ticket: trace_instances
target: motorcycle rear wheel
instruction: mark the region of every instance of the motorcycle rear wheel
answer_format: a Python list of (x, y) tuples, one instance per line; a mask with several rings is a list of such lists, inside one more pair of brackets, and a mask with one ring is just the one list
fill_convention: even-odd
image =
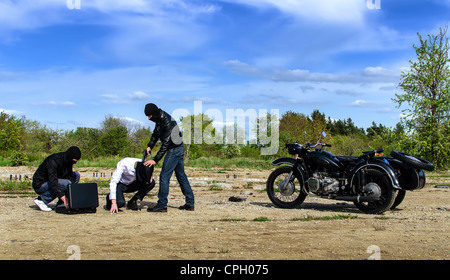
[(297, 178), (293, 174), (289, 182), (286, 182), (292, 170), (292, 166), (281, 166), (272, 172), (269, 176), (266, 185), (266, 190), (270, 200), (278, 207), (283, 208), (294, 208), (301, 204), (305, 199), (307, 195), (302, 190), (303, 186), (303, 182)]
[(395, 201), (397, 195), (397, 191), (391, 185), (390, 181), (385, 173), (375, 168), (369, 168), (365, 170), (365, 177), (366, 185), (369, 185), (370, 183), (375, 184), (379, 187), (379, 191), (381, 192), (379, 201), (365, 202), (354, 202), (355, 206), (362, 211), (367, 214), (381, 214), (390, 209), (393, 205)]

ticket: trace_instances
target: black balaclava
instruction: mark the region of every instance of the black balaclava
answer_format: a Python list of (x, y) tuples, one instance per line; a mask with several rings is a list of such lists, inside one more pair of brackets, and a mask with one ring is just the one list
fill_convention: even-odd
[(151, 167), (145, 166), (143, 162), (137, 162), (136, 165), (136, 180), (140, 182), (146, 183), (149, 182), (152, 177), (154, 167), (153, 165), (149, 166)]
[(144, 113), (145, 113), (146, 116), (152, 116), (150, 120), (156, 123), (159, 121), (160, 117), (160, 110), (156, 105), (152, 103), (147, 103), (149, 104), (146, 104)]
[(73, 162), (73, 159), (79, 160), (81, 157), (81, 152), (79, 148), (75, 146), (71, 146), (66, 152), (67, 158), (70, 162)]

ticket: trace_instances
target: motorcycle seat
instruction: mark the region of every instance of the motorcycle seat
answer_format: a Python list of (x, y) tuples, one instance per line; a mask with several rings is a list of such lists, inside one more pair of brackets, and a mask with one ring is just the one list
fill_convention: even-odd
[(381, 153), (385, 150), (381, 148), (381, 149), (370, 150), (368, 151), (363, 151), (363, 154), (367, 156), (369, 156), (373, 155), (377, 153)]
[(356, 162), (358, 159), (358, 157), (346, 156), (338, 156), (336, 157), (339, 161), (343, 162), (348, 163)]

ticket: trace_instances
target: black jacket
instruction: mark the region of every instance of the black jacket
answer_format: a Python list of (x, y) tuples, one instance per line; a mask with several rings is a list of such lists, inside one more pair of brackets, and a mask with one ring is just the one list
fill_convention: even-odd
[(50, 182), (50, 186), (60, 199), (65, 194), (61, 189), (58, 184), (58, 179), (68, 179), (74, 182), (75, 180), (73, 173), (73, 164), (74, 164), (72, 159), (67, 158), (66, 152), (61, 152), (48, 156), (38, 168), (35, 174), (34, 172), (32, 185), (35, 190), (41, 187), (44, 182)]
[(162, 159), (164, 155), (168, 150), (179, 146), (183, 144), (182, 140), (182, 136), (181, 132), (177, 123), (169, 114), (164, 111), (160, 109), (158, 116), (155, 118), (151, 118), (155, 120), (156, 125), (150, 140), (147, 147), (153, 148), (158, 140), (162, 141), (161, 142), (161, 147), (156, 155), (153, 160), (157, 162)]

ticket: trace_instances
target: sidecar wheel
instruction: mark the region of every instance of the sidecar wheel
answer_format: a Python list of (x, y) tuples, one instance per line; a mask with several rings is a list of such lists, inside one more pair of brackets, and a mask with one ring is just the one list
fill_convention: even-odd
[(405, 197), (406, 193), (406, 191), (404, 190), (400, 190), (397, 195), (395, 199), (394, 203), (391, 207), (391, 209), (395, 209), (397, 206), (401, 204)]
[(390, 154), (392, 157), (405, 163), (415, 168), (422, 169), (428, 171), (433, 171), (435, 167), (434, 165), (426, 160), (416, 156), (403, 152), (395, 150), (392, 150)]

